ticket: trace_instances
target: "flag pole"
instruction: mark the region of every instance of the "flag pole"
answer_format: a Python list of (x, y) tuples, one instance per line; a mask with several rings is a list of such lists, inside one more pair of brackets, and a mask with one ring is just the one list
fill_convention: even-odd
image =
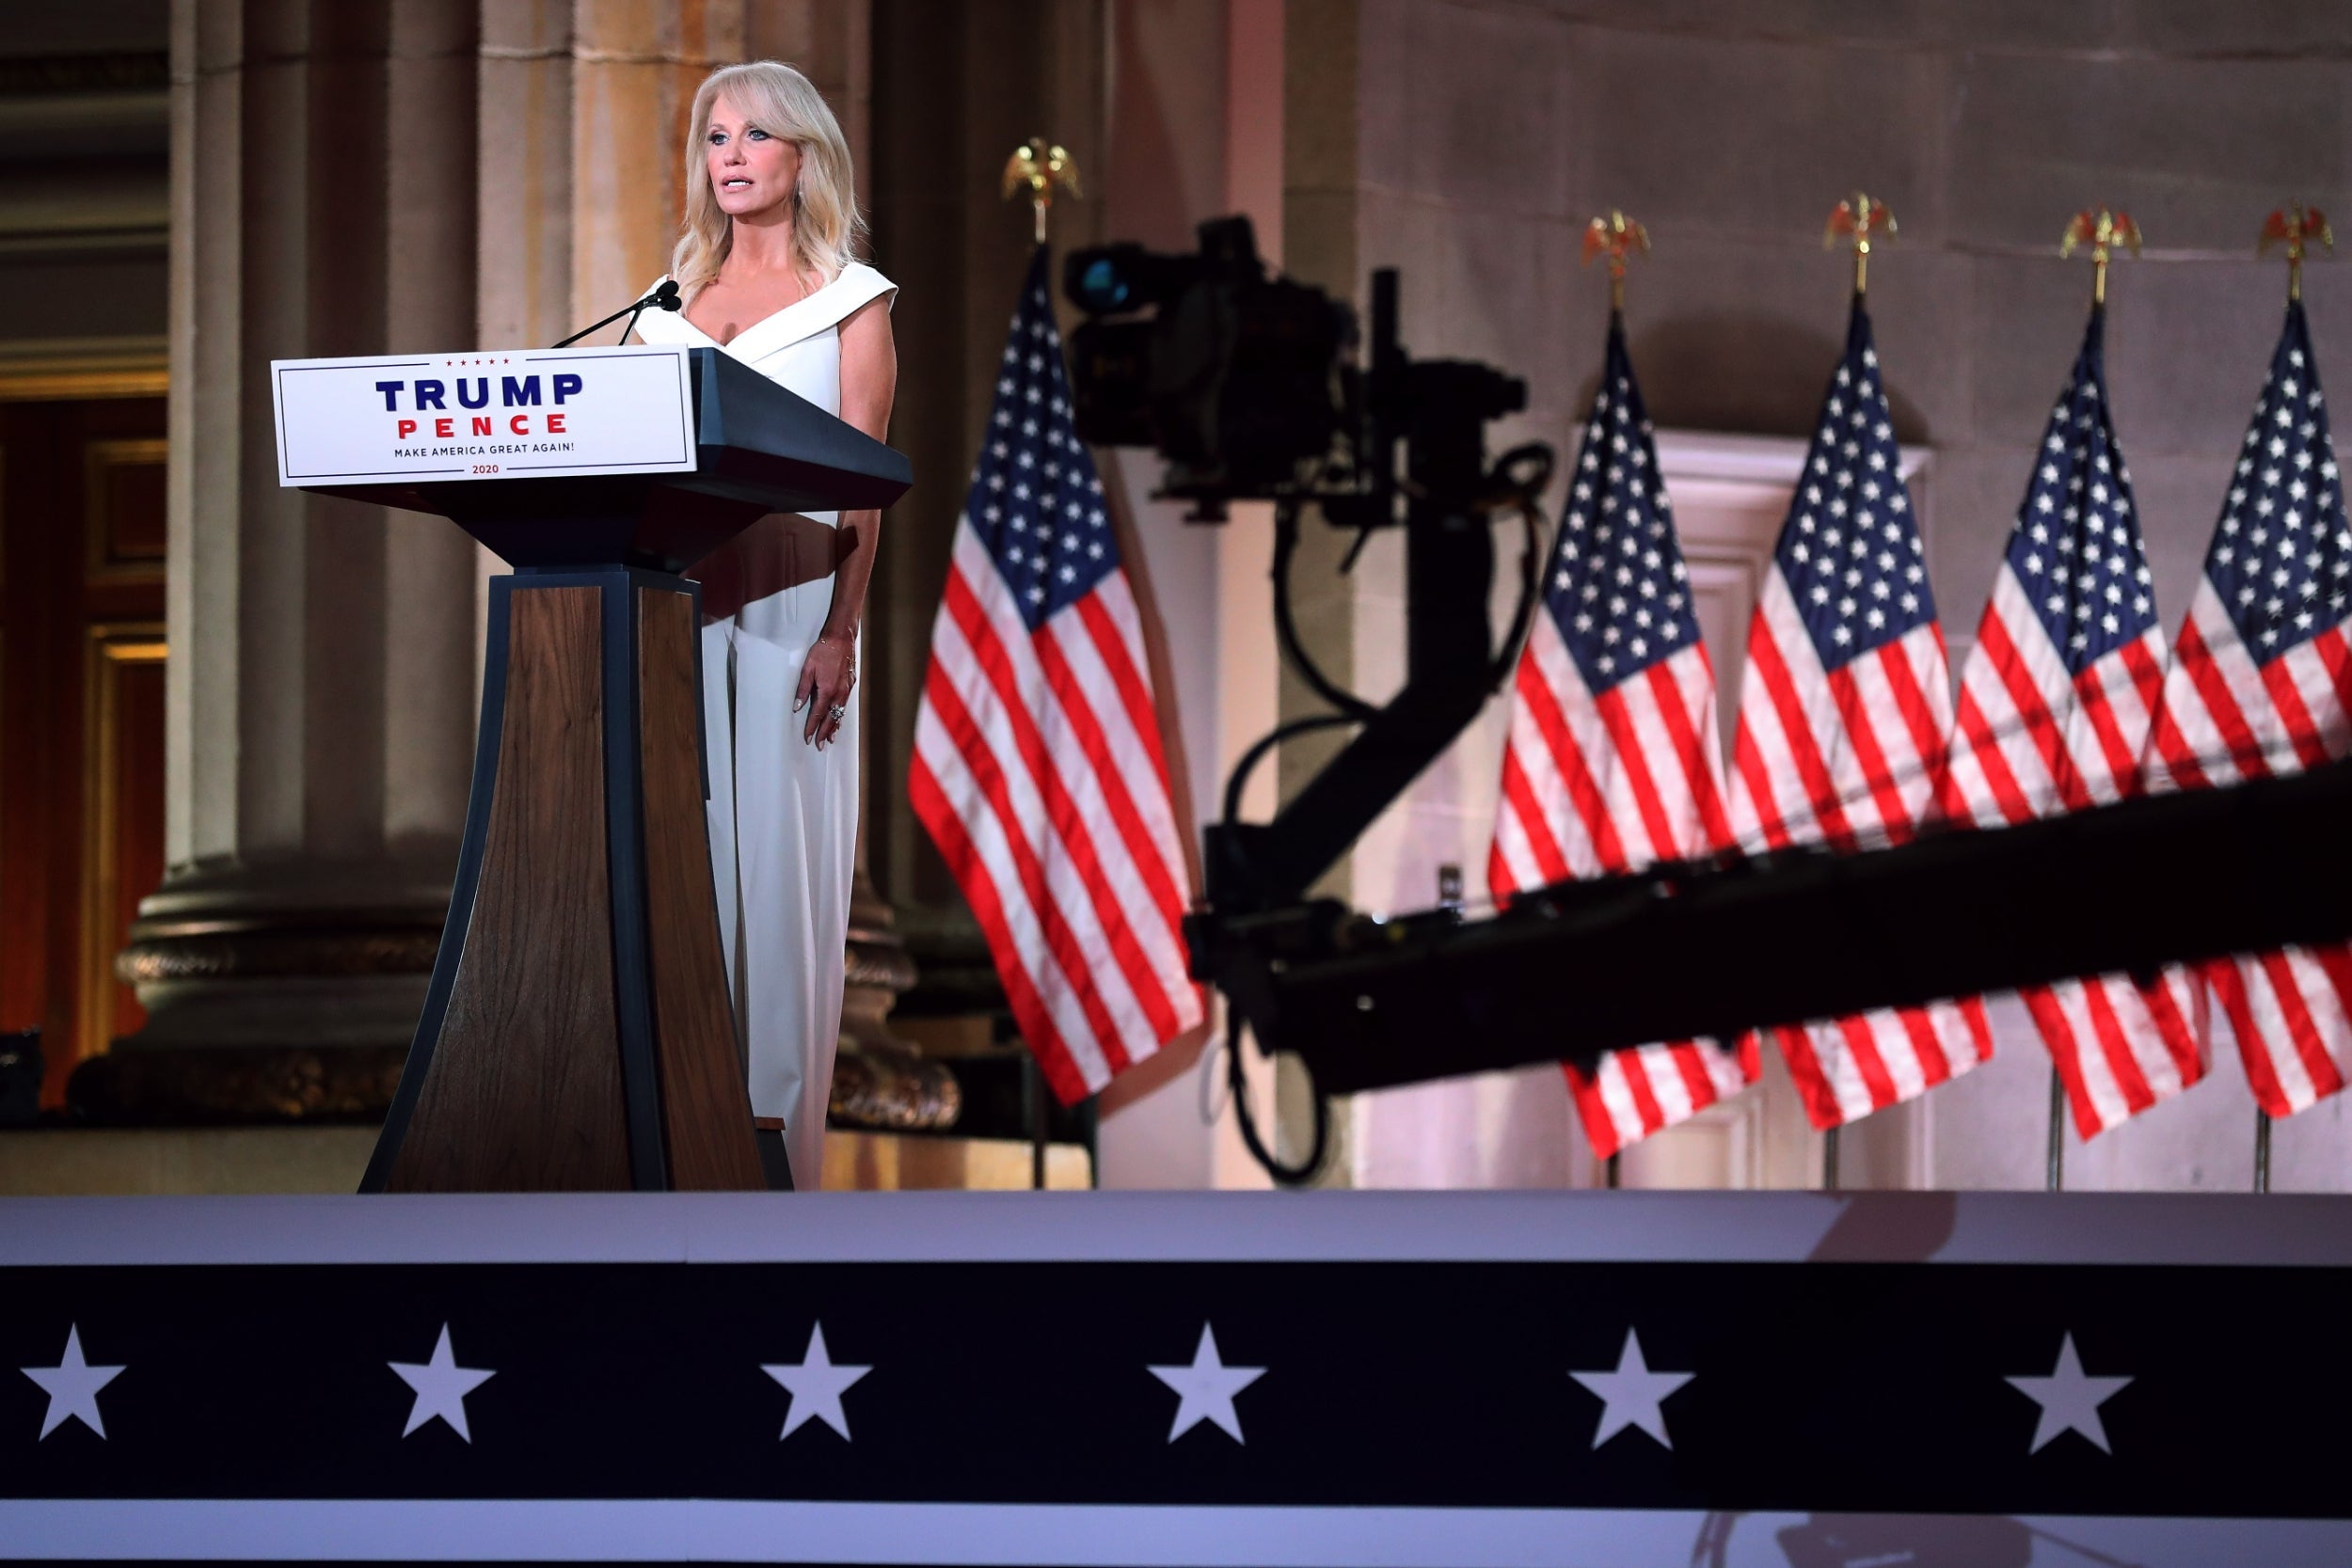
[(1002, 196), (1009, 200), (1025, 190), (1033, 209), (1035, 244), (1042, 247), (1047, 242), (1047, 215), (1057, 186), (1074, 199), (1082, 198), (1077, 166), (1065, 149), (1038, 135), (1016, 148), (1005, 166), (1002, 178)]
[[(2061, 237), (2060, 259), (2071, 257), (2078, 246), (2088, 248), (2093, 266), (2092, 308), (2095, 315), (2105, 310), (2108, 267), (2115, 246), (2125, 246), (2136, 257), (2141, 252), (2141, 235), (2135, 221), (2126, 214), (2103, 208), (2082, 210), (2071, 218)], [(2049, 1076), (2045, 1190), (2053, 1193), (2064, 1190), (2064, 1146), (2067, 1102), (2063, 1079), (2054, 1065)]]
[[(2333, 252), (2332, 230), (2323, 212), (2300, 203), (2288, 203), (2268, 215), (2258, 241), (2257, 256), (2266, 255), (2275, 247), (2282, 247), (2288, 263), (2288, 298), (2291, 306), (2300, 301), (2302, 268), (2310, 244), (2315, 241), (2325, 251)], [(2270, 1189), (2272, 1117), (2258, 1106), (2256, 1118), (2251, 1191), (2265, 1195)]]
[[(1874, 244), (1893, 237), (1897, 230), (1896, 221), (1884, 203), (1857, 189), (1852, 196), (1836, 203), (1826, 223), (1823, 238), (1824, 249), (1834, 246), (1842, 238), (1851, 245), (1853, 254), (1853, 299), (1858, 306), (1867, 295), (1868, 259)], [(1835, 1192), (1840, 1189), (1841, 1126), (1833, 1126), (1823, 1132), (1821, 1190)]]
[(2066, 1104), (2063, 1080), (2054, 1068), (2050, 1075), (2048, 1108), (2048, 1123), (2045, 1174), (2045, 1190), (2054, 1193), (2063, 1191), (2064, 1132)]
[(1854, 256), (1854, 297), (1860, 301), (1867, 293), (1867, 263), (1874, 243), (1892, 239), (1898, 230), (1896, 221), (1884, 203), (1858, 190), (1850, 198), (1840, 201), (1831, 214), (1824, 231), (1824, 249), (1834, 246), (1841, 237), (1851, 242)]
[[(1594, 216), (1586, 227), (1581, 248), (1581, 263), (1588, 265), (1597, 257), (1605, 257), (1611, 283), (1610, 310), (1613, 323), (1621, 319), (1625, 302), (1624, 281), (1631, 254), (1647, 252), (1650, 244), (1645, 227), (1613, 207), (1606, 214)], [(1610, 1154), (1603, 1163), (1603, 1180), (1607, 1190), (1619, 1190), (1622, 1182), (1622, 1150)]]

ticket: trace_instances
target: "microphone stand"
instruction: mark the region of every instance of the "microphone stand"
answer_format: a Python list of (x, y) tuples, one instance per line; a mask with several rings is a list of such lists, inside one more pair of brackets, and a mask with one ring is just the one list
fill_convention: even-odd
[(621, 336), (624, 341), (641, 314), (649, 308), (675, 312), (682, 309), (682, 301), (678, 285), (674, 279), (666, 279), (655, 291), (551, 346), (555, 349), (566, 348), (581, 339), (626, 315), (628, 321)]

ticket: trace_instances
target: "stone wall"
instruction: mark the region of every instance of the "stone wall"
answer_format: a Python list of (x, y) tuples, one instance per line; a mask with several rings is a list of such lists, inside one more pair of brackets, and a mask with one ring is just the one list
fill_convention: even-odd
[[(2280, 322), (2284, 269), (2252, 254), (2264, 214), (2288, 199), (2339, 211), (2352, 183), (2352, 11), (2331, 7), (2218, 7), (2118, 0), (2061, 7), (1775, 0), (1755, 5), (1292, 0), (1293, 25), (1346, 26), (1354, 79), (1336, 83), (1346, 50), (1324, 49), (1311, 94), (1293, 76), (1291, 140), (1352, 149), (1353, 176), (1314, 196), (1354, 246), (1355, 276), (1387, 263), (1405, 269), (1404, 333), (1413, 351), (1495, 359), (1529, 379), (1531, 411), (1498, 436), (1539, 435), (1568, 451), (1600, 357), (1606, 284), (1576, 263), (1580, 228), (1613, 204), (1645, 222), (1655, 247), (1629, 283), (1632, 355), (1659, 426), (1804, 436), (1841, 341), (1848, 265), (1820, 250), (1823, 217), (1857, 184), (1892, 205), (1902, 232), (1871, 269), (1871, 304), (1900, 438), (1933, 454), (1923, 492), (1935, 588), (1957, 666), (1980, 610), (2050, 404), (2068, 370), (2089, 300), (2089, 268), (2056, 252), (2068, 215), (2089, 204), (2128, 209), (2145, 230), (2149, 251), (2112, 277), (2108, 350), (2115, 419), (2140, 500), (2163, 619), (2178, 626)], [(1953, 1186), (2039, 1184), (2047, 1060), (2013, 1014), (1993, 1065), (1850, 1136), (1848, 1168)], [(1507, 1147), (1561, 1134), (1558, 1075), (1538, 1070), (1514, 1080), (1412, 1091), (1358, 1115), (1358, 1172), (1375, 1179), (1558, 1180), (1557, 1164)], [(1503, 735), (1499, 704), (1354, 858), (1357, 900), (1407, 908), (1431, 901), (1434, 864), (1457, 860), (1478, 888)], [(2226, 1039), (2211, 1082), (2069, 1158), (2082, 1185), (2242, 1187), (2249, 1174), (2253, 1108)], [(2275, 1181), (2283, 1188), (2352, 1185), (2352, 1129), (2333, 1103), (2278, 1128)], [(1369, 557), (1350, 594), (1358, 677), (1374, 686), (1393, 641), (1400, 594), (1393, 554)], [(2305, 287), (2326, 371), (2352, 386), (2352, 277), (2318, 262)], [(1467, 1140), (1495, 1147), (1429, 1164), (1409, 1146)], [(1294, 255), (1303, 209), (1292, 193)]]

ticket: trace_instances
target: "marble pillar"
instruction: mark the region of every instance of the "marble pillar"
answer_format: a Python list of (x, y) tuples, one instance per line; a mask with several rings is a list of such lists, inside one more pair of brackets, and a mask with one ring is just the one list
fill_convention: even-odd
[(129, 1119), (368, 1114), (381, 1108), (421, 1005), (453, 874), (471, 756), (471, 549), (447, 524), (278, 488), (267, 363), (272, 357), (399, 351), (469, 341), (473, 327), (474, 239), (471, 207), (446, 195), (471, 189), (475, 24), (465, 0), (177, 0), (173, 17), (167, 879), (142, 909), (119, 967), (151, 1014), (146, 1029), (76, 1072), (72, 1098), (89, 1116)]

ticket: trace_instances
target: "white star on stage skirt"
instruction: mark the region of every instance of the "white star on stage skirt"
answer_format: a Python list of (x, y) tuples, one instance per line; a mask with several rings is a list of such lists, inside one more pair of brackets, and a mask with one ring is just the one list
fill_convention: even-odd
[(795, 1189), (814, 1192), (821, 1183), (823, 1132), (841, 1012), (858, 810), (859, 705), (853, 692), (837, 736), (820, 751), (802, 739), (808, 714), (792, 712), (795, 685), (830, 610), (834, 581), (827, 576), (753, 601), (702, 629), (704, 695), (710, 792), (707, 813), (723, 955), (747, 1055), (750, 1100), (755, 1117), (782, 1119)]

